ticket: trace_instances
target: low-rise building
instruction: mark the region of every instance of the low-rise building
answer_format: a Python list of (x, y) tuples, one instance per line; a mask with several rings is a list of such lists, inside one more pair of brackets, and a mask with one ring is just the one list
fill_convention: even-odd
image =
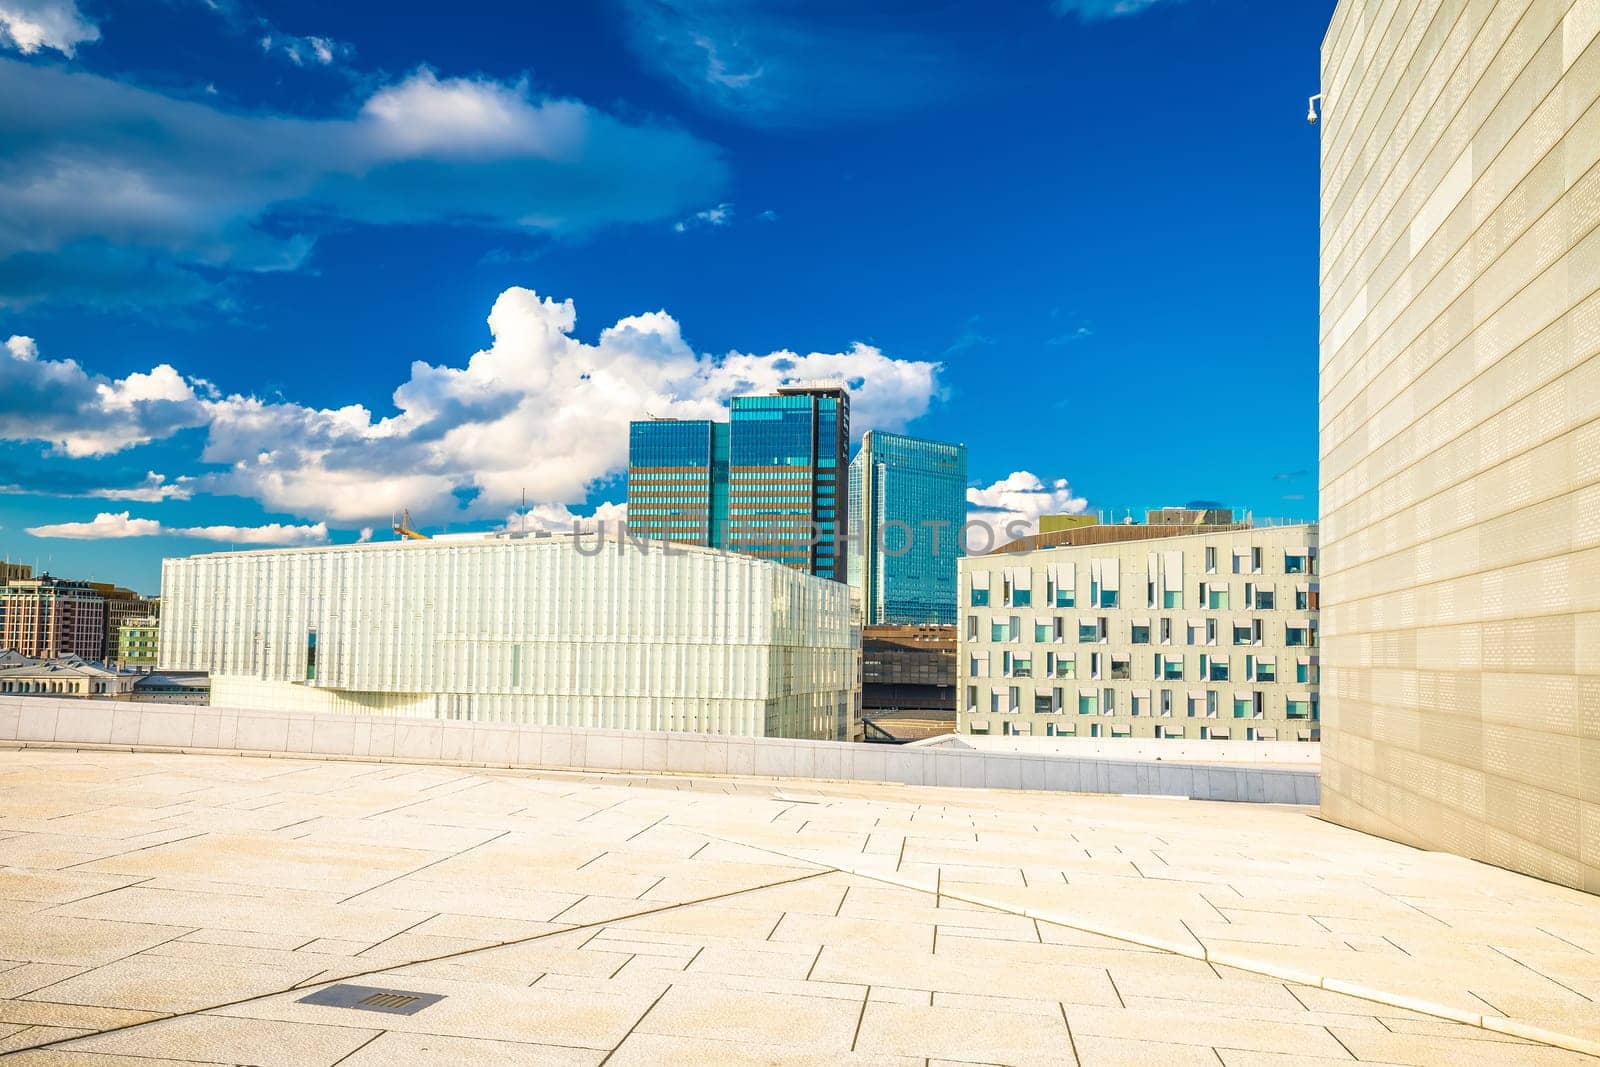
[(153, 703), (202, 706), (210, 704), (210, 678), (203, 672), (173, 672), (140, 673), (132, 685), (131, 700), (136, 703)]
[(207, 671), (214, 705), (395, 715), (546, 725), (690, 731), (748, 736), (848, 739), (858, 683), (847, 586), (765, 560), (708, 548), (563, 535), (452, 541), (413, 541), (213, 554), (164, 561), (160, 651), (160, 669)]
[(955, 729), (957, 631), (953, 625), (906, 626), (868, 626), (862, 632), (862, 735), (865, 740), (901, 742), (950, 733)]
[(997, 553), (962, 560), (958, 732), (1051, 736), (1279, 740), (1314, 740), (1319, 737), (1317, 536), (1314, 524), (1263, 528), (1233, 524), (1174, 534), (1170, 526), (1097, 528), (1150, 533), (1148, 537)]
[(113, 699), (130, 695), (137, 676), (76, 656), (69, 656), (40, 659), (13, 654), (7, 654), (0, 658), (0, 694)]

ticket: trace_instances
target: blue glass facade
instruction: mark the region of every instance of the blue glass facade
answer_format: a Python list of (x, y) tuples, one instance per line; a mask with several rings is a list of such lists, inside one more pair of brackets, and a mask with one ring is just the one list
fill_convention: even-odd
[(802, 387), (784, 387), (776, 395), (732, 398), (728, 424), (699, 420), (646, 420), (630, 424), (628, 487), (628, 530), (633, 536), (725, 548), (769, 559), (834, 580), (845, 581), (842, 540), (848, 513), (843, 484), (849, 445), (849, 395), (842, 386)]
[(649, 420), (630, 423), (628, 486), (628, 530), (632, 536), (722, 548), (728, 488), (728, 425), (702, 420)]
[(843, 387), (785, 387), (777, 395), (736, 397), (730, 403), (728, 547), (839, 581), (845, 580), (840, 543), (848, 512), (841, 481), (848, 455), (849, 427), (849, 397)]
[(965, 553), (959, 536), (966, 517), (967, 456), (965, 447), (921, 440), (901, 435), (869, 431), (849, 469), (849, 496), (856, 515), (850, 541), (850, 580), (859, 590), (866, 625), (956, 624), (957, 620), (957, 560)]

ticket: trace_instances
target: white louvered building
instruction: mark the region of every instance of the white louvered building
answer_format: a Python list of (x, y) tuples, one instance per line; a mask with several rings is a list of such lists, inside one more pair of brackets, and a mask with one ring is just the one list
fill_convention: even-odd
[(1314, 524), (1215, 531), (1044, 548), (963, 558), (959, 565), (958, 731), (964, 734), (1307, 741), (1319, 737), (1316, 528)]
[(821, 739), (848, 739), (856, 679), (847, 587), (755, 558), (710, 549), (559, 536), (404, 542), (211, 554), (164, 561), (161, 669), (209, 671), (215, 706), (327, 711), (496, 722)]

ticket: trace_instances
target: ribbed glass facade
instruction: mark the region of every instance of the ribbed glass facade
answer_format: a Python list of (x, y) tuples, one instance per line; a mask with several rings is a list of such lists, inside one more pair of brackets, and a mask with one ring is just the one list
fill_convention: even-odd
[(960, 534), (966, 511), (967, 460), (965, 447), (868, 430), (849, 470), (849, 497), (854, 518), (850, 546), (851, 583), (859, 590), (866, 625), (953, 625), (957, 619), (957, 560), (964, 554)]
[(163, 563), (162, 668), (209, 671), (217, 705), (384, 714), (479, 721), (826, 739), (845, 736), (856, 685), (847, 588), (753, 558), (709, 549), (635, 545), (566, 536), (443, 543), (425, 541), (204, 555)]

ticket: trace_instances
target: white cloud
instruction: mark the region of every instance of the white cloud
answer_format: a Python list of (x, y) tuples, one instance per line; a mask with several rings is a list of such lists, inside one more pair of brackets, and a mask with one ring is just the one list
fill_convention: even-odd
[(297, 66), (330, 66), (351, 54), (354, 50), (346, 44), (321, 36), (297, 36), (267, 27), (259, 40), (262, 51), (269, 55), (279, 55)]
[[(487, 320), (494, 343), (458, 367), (417, 362), (393, 395), (395, 413), (380, 418), (360, 405), (327, 410), (238, 396), (206, 403), (210, 427), (203, 460), (230, 468), (201, 480), (206, 490), (252, 497), (272, 510), (341, 522), (367, 521), (409, 508), (419, 521), (460, 515), (459, 498), (468, 497), (467, 517), (503, 517), (526, 492), (530, 501), (554, 505), (576, 504), (627, 465), (627, 422), (647, 416), (725, 418), (725, 401), (735, 394), (770, 391), (786, 381), (842, 377), (852, 386), (853, 425), (893, 430), (923, 414), (939, 391), (937, 363), (895, 359), (863, 343), (837, 353), (698, 354), (684, 341), (678, 322), (662, 310), (623, 318), (589, 344), (577, 338), (575, 306), (515, 287), (501, 294)], [(554, 516), (570, 526), (569, 514)]]
[(206, 418), (194, 390), (172, 367), (163, 363), (147, 373), (135, 373), (116, 380), (88, 373), (74, 360), (40, 360), (37, 344), (30, 337), (12, 336), (0, 356), (0, 440), (45, 441), (61, 454), (76, 458), (106, 455), (169, 436), (181, 429), (202, 424)]
[(130, 512), (115, 513), (99, 513), (93, 521), (47, 525), (28, 528), (27, 532), (34, 537), (82, 540), (100, 540), (155, 536), (162, 532), (160, 523), (156, 520), (130, 518)]
[(43, 49), (52, 49), (70, 57), (74, 55), (77, 45), (97, 41), (100, 35), (97, 25), (84, 17), (73, 0), (0, 0), (0, 46), (9, 46), (24, 54), (33, 54)]
[(970, 544), (973, 539), (969, 533), (969, 547), (978, 550), (1000, 546), (1022, 535), (1036, 533), (1040, 515), (1085, 513), (1088, 509), (1088, 500), (1073, 495), (1066, 478), (1047, 483), (1032, 472), (1018, 471), (986, 487), (968, 487), (969, 521), (984, 523), (993, 531), (993, 543), (986, 546), (980, 533), (976, 544)]
[(152, 471), (147, 473), (145, 479), (136, 485), (128, 487), (94, 488), (76, 495), (85, 497), (128, 502), (153, 503), (169, 500), (190, 500), (193, 495), (193, 478), (181, 477), (170, 483), (164, 475)]
[(100, 513), (92, 521), (46, 525), (28, 528), (27, 532), (34, 537), (79, 540), (100, 540), (148, 537), (165, 535), (236, 544), (287, 546), (322, 543), (328, 540), (327, 524), (301, 525), (269, 524), (255, 527), (213, 526), (180, 528), (166, 527), (158, 520), (131, 517), (127, 511), (118, 513)]
[(675, 231), (680, 233), (702, 226), (719, 227), (728, 225), (733, 221), (734, 205), (726, 202), (698, 212), (674, 224)]
[(852, 425), (895, 431), (926, 412), (939, 393), (940, 363), (891, 357), (860, 342), (838, 352), (698, 353), (684, 340), (679, 323), (663, 310), (625, 317), (588, 342), (577, 338), (575, 306), (514, 287), (499, 295), (487, 320), (493, 343), (458, 365), (417, 362), (393, 393), (393, 411), (377, 414), (358, 404), (331, 409), (243, 395), (220, 397), (166, 365), (115, 381), (89, 374), (74, 361), (40, 361), (33, 342), (13, 338), (11, 358), (0, 357), (0, 440), (48, 442), (72, 457), (118, 452), (193, 426), (206, 427), (202, 459), (213, 471), (172, 481), (151, 472), (141, 485), (91, 495), (128, 500), (184, 499), (198, 493), (249, 497), (275, 511), (318, 520), (374, 525), (407, 507), (419, 521), (503, 517), (526, 496), (556, 528), (571, 528), (569, 505), (579, 505), (626, 468), (629, 421), (650, 416), (725, 419), (727, 398), (801, 380), (843, 379), (852, 391)]
[(1052, 8), (1057, 15), (1074, 15), (1086, 21), (1114, 18), (1135, 15), (1147, 10), (1164, 1), (1162, 0), (1054, 0)]
[(216, 273), (294, 270), (309, 256), (324, 219), (377, 225), (451, 223), (515, 232), (579, 232), (607, 224), (673, 219), (719, 190), (727, 172), (719, 151), (682, 131), (642, 121), (624, 122), (576, 101), (535, 96), (526, 83), (443, 77), (426, 68), (372, 91), (350, 114), (318, 119), (230, 111), (214, 100), (183, 100), (87, 73), (0, 59), (0, 140), (8, 146), (0, 167), (0, 309), (47, 301), (139, 306), (188, 303), (216, 295)]

